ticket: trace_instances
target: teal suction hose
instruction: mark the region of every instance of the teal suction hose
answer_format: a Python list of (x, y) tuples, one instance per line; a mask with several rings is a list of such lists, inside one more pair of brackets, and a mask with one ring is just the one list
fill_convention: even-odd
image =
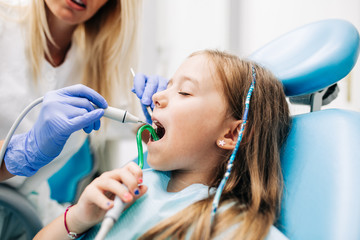
[(154, 140), (155, 141), (159, 140), (159, 138), (154, 129), (151, 125), (147, 124), (145, 125), (144, 125), (138, 129), (136, 138), (137, 142), (138, 154), (138, 164), (141, 169), (143, 169), (144, 163), (143, 155), (142, 138), (142, 133), (144, 130), (148, 130)]
[[(114, 224), (120, 216), (126, 205), (117, 195), (114, 200), (114, 204), (113, 208), (108, 211), (105, 216), (98, 233), (97, 234), (95, 238), (95, 240), (103, 240)], [(144, 163), (143, 151), (142, 142), (142, 132), (147, 129), (150, 133), (154, 141), (160, 140), (154, 129), (151, 125), (147, 124), (139, 128), (137, 132), (136, 138), (138, 151), (138, 164), (141, 169), (143, 169)]]

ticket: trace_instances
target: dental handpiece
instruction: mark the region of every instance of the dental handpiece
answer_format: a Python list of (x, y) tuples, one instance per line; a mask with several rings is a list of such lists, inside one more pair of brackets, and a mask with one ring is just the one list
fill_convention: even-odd
[(145, 123), (137, 117), (131, 114), (126, 110), (124, 110), (112, 107), (109, 106), (108, 108), (104, 109), (104, 117), (110, 118), (110, 119), (118, 121), (124, 123)]
[[(123, 123), (141, 123), (145, 124), (147, 123), (141, 120), (137, 117), (130, 113), (126, 110), (121, 109), (109, 106), (105, 109), (104, 110), (104, 117)], [(94, 108), (98, 108), (97, 106), (93, 104)]]

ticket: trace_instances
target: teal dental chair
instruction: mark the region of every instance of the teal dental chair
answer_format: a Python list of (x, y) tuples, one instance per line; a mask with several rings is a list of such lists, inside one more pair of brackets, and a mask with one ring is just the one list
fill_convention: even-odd
[[(282, 152), (281, 158), (285, 185), (282, 207), (279, 219), (276, 225), (285, 235), (291, 239), (360, 239), (360, 113), (338, 109), (331, 109), (312, 112), (300, 115), (294, 116), (291, 131)], [(282, 81), (287, 95), (297, 103), (300, 96), (305, 96), (313, 110), (319, 110), (327, 98), (334, 93), (327, 90), (348, 74), (356, 63), (359, 49), (359, 36), (357, 30), (348, 22), (334, 19), (322, 21), (307, 25), (282, 36), (255, 52), (249, 58), (268, 68)], [(26, 233), (26, 239), (31, 239), (41, 227), (41, 223), (32, 209), (31, 205), (22, 202), (26, 200), (21, 196), (10, 196), (6, 186), (0, 185), (0, 205), (14, 212), (19, 219), (25, 219), (19, 224), (28, 224), (23, 228)], [(71, 162), (60, 172), (73, 169)], [(59, 174), (50, 180), (55, 184), (59, 181)], [(0, 230), (0, 239), (7, 239), (5, 234)], [(16, 207), (17, 198), (24, 208)], [(72, 190), (68, 192), (71, 199), (75, 196)]]
[(271, 70), (283, 83), (286, 95), (292, 99), (307, 95), (312, 112), (294, 116), (290, 133), (281, 155), (282, 166), (285, 185), (280, 216), (276, 226), (290, 239), (303, 240), (360, 239), (360, 113), (339, 109), (330, 109), (318, 111), (325, 99), (326, 91), (349, 73), (357, 61), (359, 50), (359, 33), (353, 25), (343, 20), (332, 19), (317, 22), (304, 26), (282, 36), (252, 54), (250, 58)]

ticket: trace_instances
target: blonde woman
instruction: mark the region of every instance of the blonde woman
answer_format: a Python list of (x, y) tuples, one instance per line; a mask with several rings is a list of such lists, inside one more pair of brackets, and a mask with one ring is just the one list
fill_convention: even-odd
[[(100, 107), (107, 107), (104, 98), (109, 105), (124, 108), (134, 113), (138, 113), (136, 96), (130, 90), (134, 81), (131, 76), (130, 67), (136, 68), (139, 21), (142, 5), (142, 0), (31, 0), (11, 1), (1, 0), (0, 5), (0, 97), (1, 103), (0, 120), (0, 139), (4, 139), (13, 122), (22, 110), (31, 102), (49, 92), (79, 83), (90, 87), (101, 95), (96, 97), (103, 103)], [(30, 177), (25, 180), (21, 177), (13, 177), (9, 183), (17, 187), (21, 186), (21, 192), (29, 196), (35, 205), (41, 204), (39, 210), (45, 222), (49, 221), (53, 214), (47, 204), (43, 202), (43, 193), (49, 194), (48, 187), (40, 184), (60, 168), (77, 152), (87, 139), (87, 135), (82, 131), (76, 131), (66, 141), (65, 147), (57, 158), (38, 172), (36, 168), (28, 171), (24, 168), (20, 169), (21, 173), (15, 175), (31, 176), (37, 172), (38, 177)], [(40, 106), (31, 111), (18, 128), (18, 133), (23, 133), (32, 129), (39, 114)], [(91, 101), (88, 94), (84, 97), (84, 87), (75, 87), (71, 92), (72, 101)], [(88, 132), (99, 127), (98, 120), (103, 115), (99, 114), (93, 121), (92, 126), (79, 126)], [(121, 128), (117, 135), (111, 137), (120, 138), (133, 132), (127, 128)], [(50, 118), (55, 116), (47, 109)], [(8, 173), (2, 180), (12, 176)], [(36, 188), (36, 194), (30, 194)]]

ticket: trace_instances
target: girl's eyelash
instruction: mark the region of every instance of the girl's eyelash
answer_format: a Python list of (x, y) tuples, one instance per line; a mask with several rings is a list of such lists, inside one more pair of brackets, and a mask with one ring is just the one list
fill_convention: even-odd
[(181, 95), (187, 96), (191, 94), (185, 92), (179, 91), (177, 92)]

